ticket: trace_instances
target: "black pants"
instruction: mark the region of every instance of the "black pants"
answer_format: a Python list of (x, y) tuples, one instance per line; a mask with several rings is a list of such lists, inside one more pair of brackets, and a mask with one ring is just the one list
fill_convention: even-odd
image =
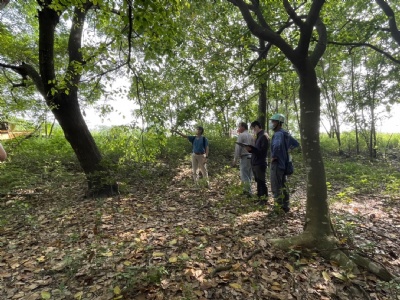
[(266, 183), (266, 172), (267, 166), (265, 165), (253, 165), (252, 167), (253, 173), (257, 187), (257, 194), (258, 198), (265, 198), (265, 200), (268, 196), (268, 191)]

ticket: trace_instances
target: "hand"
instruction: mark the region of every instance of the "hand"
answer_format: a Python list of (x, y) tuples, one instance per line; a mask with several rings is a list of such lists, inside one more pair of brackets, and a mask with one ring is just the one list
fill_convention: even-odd
[(250, 146), (246, 146), (246, 149), (250, 154), (252, 149)]

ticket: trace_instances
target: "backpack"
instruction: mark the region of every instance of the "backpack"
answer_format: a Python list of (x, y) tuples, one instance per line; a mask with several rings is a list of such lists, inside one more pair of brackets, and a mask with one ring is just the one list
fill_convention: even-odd
[(289, 138), (290, 138), (288, 133), (285, 133), (285, 137), (284, 142), (287, 154), (287, 161), (285, 162), (285, 166), (284, 175), (292, 175), (294, 172), (294, 168), (293, 163), (291, 159), (291, 156), (288, 151)]

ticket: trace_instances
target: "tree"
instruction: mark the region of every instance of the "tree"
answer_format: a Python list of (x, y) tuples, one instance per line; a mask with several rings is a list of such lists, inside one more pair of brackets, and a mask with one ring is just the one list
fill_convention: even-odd
[[(226, 135), (234, 123), (235, 117), (247, 120), (254, 117), (251, 113), (249, 95), (246, 88), (253, 85), (252, 78), (246, 74), (246, 68), (249, 62), (251, 53), (245, 49), (253, 38), (243, 26), (237, 26), (237, 22), (242, 22), (236, 9), (222, 5), (215, 6), (208, 2), (195, 2), (188, 8), (182, 10), (178, 19), (180, 27), (176, 45), (172, 50), (174, 55), (150, 58), (147, 63), (158, 66), (154, 68), (141, 68), (138, 72), (138, 80), (134, 79), (131, 96), (137, 101), (141, 108), (138, 112), (148, 124), (159, 124), (163, 127), (193, 125), (194, 122), (201, 123), (206, 121), (222, 135)], [(226, 28), (228, 34), (216, 28)]]
[[(37, 0), (37, 29), (31, 29), (29, 34), (38, 34), (37, 48), (38, 58), (32, 52), (32, 57), (18, 65), (5, 62), (0, 62), (0, 67), (13, 71), (21, 76), (22, 82), (14, 87), (21, 86), (26, 86), (29, 81), (33, 82), (36, 88), (57, 120), (64, 132), (66, 138), (72, 147), (87, 178), (89, 189), (95, 193), (104, 193), (108, 194), (116, 192), (117, 186), (113, 179), (109, 177), (109, 173), (106, 166), (102, 165), (102, 156), (86, 124), (82, 114), (79, 99), (84, 96), (85, 86), (91, 86), (89, 94), (93, 98), (97, 98), (105, 91), (105, 87), (101, 83), (101, 78), (125, 65), (132, 67), (132, 43), (134, 36), (142, 38), (140, 45), (147, 43), (149, 51), (142, 51), (149, 55), (153, 49), (152, 41), (161, 39), (162, 34), (167, 30), (173, 34), (171, 23), (167, 17), (168, 13), (175, 10), (179, 5), (161, 1), (140, 1), (130, 2), (122, 1), (108, 5), (97, 1), (79, 1)], [(98, 37), (83, 41), (84, 31), (90, 38), (95, 32), (99, 32)], [(88, 31), (84, 26), (92, 26), (93, 31)], [(170, 35), (168, 39), (164, 40), (165, 45), (169, 45)], [(116, 5), (121, 10), (116, 10), (112, 5)], [(125, 50), (119, 55), (120, 48)], [(132, 10), (136, 10), (134, 17)]]
[[(273, 240), (274, 245), (285, 249), (297, 246), (309, 249), (317, 249), (323, 257), (337, 261), (348, 267), (356, 268), (355, 264), (344, 252), (337, 249), (334, 233), (331, 222), (327, 198), (327, 190), (325, 172), (319, 140), (320, 106), (320, 89), (317, 82), (317, 77), (315, 69), (326, 48), (327, 38), (326, 28), (320, 15), (325, 2), (324, 0), (315, 0), (311, 2), (305, 2), (294, 8), (287, 0), (283, 0), (283, 7), (274, 7), (275, 15), (257, 0), (253, 0), (249, 3), (242, 0), (226, 0), (239, 8), (246, 23), (253, 35), (280, 49), (296, 70), (300, 84), (299, 90), (300, 106), (300, 122), (301, 142), (303, 153), (303, 157), (307, 172), (307, 198), (304, 230), (300, 235), (290, 238)], [(276, 28), (271, 24), (269, 20), (279, 19), (278, 12), (285, 12), (288, 20)], [(314, 43), (314, 26), (316, 30), (317, 37)], [(283, 34), (285, 29), (291, 27), (287, 34)]]

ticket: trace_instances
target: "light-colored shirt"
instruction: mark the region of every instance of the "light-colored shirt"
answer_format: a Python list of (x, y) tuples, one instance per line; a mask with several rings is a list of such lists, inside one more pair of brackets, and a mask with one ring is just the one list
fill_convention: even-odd
[[(246, 130), (239, 134), (239, 135), (237, 139), (237, 142), (243, 143), (245, 144), (254, 145), (254, 140), (251, 134)], [(235, 161), (239, 159), (241, 156), (246, 155), (250, 155), (250, 154), (246, 149), (246, 147), (239, 146), (237, 143), (235, 147), (234, 159)]]

